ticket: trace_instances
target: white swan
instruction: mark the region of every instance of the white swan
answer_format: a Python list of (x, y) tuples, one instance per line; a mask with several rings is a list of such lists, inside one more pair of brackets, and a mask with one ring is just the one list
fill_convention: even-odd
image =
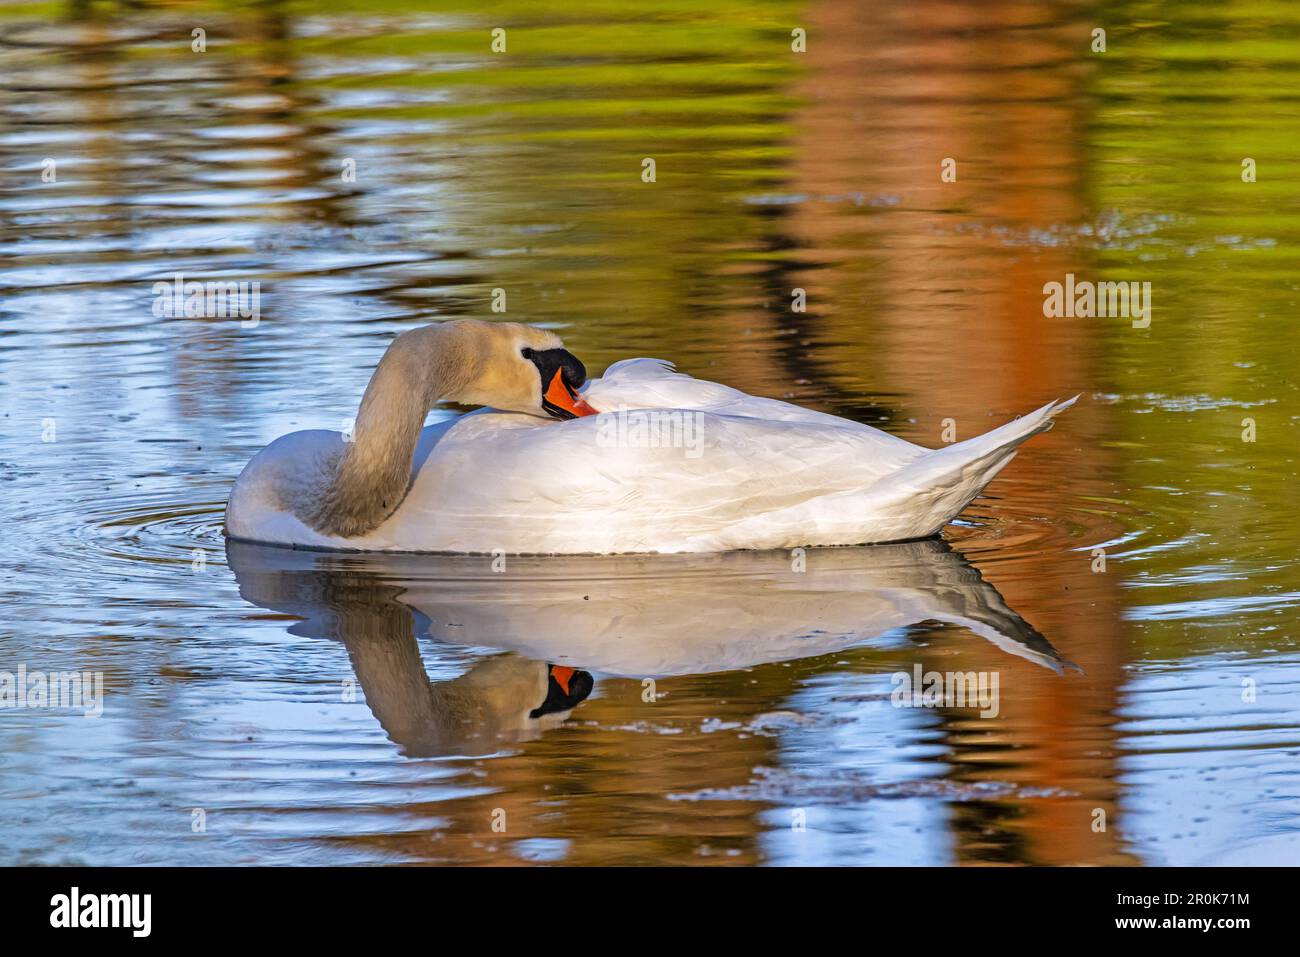
[[(286, 546), (365, 551), (553, 553), (698, 552), (886, 542), (932, 536), (957, 515), (1012, 458), (1021, 442), (1053, 425), (1053, 417), (1075, 400), (1050, 403), (984, 435), (932, 451), (862, 424), (676, 373), (668, 362), (644, 358), (617, 362), (579, 393), (586, 371), (553, 333), (526, 325), (458, 320), (416, 329), (396, 337), (381, 360), (362, 398), (351, 441), (334, 431), (301, 431), (278, 438), (253, 458), (236, 481), (226, 513), (226, 533), (234, 539)], [(495, 406), (445, 422), (421, 428), (431, 407), (440, 400)]]

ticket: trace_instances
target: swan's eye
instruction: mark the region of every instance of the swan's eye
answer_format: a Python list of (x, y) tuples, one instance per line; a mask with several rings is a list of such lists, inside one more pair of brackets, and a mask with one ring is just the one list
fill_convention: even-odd
[(521, 356), (527, 360), (532, 360), (534, 353), (532, 349), (528, 347), (524, 347), (521, 351)]

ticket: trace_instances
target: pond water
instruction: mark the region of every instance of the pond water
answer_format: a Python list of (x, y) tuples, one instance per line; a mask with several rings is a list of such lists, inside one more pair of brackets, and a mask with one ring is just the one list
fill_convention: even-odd
[[(67, 707), (0, 708), (0, 863), (1271, 864), (1300, 862), (1300, 519), (1296, 519), (1300, 284), (1300, 7), (1278, 0), (1189, 9), (1183, 4), (752, 2), (555, 4), (271, 3), (137, 8), (41, 2), (0, 5), (0, 675), (77, 671), (102, 675), (102, 715)], [(242, 464), (280, 433), (345, 425), (389, 337), (429, 320), (495, 316), (554, 327), (593, 373), (629, 355), (662, 356), (695, 375), (865, 422), (928, 446), (974, 435), (1055, 398), (1083, 394), (937, 541), (871, 548), (685, 557), (619, 558), (362, 557), (225, 544), (222, 507)], [(186, 279), (261, 283), (257, 319), (158, 315), (155, 283)], [(1044, 316), (1044, 284), (1149, 282), (1150, 319)], [(996, 706), (897, 707), (895, 689), (918, 669), (996, 679)], [(579, 704), (539, 716), (551, 671)]]

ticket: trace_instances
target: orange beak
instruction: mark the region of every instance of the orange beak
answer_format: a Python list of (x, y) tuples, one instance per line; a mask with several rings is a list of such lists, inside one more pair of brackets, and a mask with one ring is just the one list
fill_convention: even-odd
[(562, 378), (562, 370), (557, 370), (547, 389), (544, 397), (547, 402), (577, 417), (597, 414), (597, 410), (592, 408), (567, 387)]
[(570, 682), (576, 671), (575, 669), (557, 665), (550, 665), (550, 674), (566, 695), (570, 695)]

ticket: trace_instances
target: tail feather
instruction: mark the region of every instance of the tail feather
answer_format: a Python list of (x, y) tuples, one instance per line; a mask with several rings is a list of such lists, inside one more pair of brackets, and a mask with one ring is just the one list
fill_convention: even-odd
[(974, 438), (935, 450), (919, 457), (898, 472), (887, 477), (888, 489), (881, 488), (875, 491), (886, 492), (885, 498), (896, 498), (915, 515), (914, 536), (921, 537), (935, 534), (962, 511), (1014, 457), (1019, 446), (1033, 436), (1052, 428), (1055, 416), (1076, 402), (1078, 395), (1067, 400), (1052, 402), (1030, 413)]

